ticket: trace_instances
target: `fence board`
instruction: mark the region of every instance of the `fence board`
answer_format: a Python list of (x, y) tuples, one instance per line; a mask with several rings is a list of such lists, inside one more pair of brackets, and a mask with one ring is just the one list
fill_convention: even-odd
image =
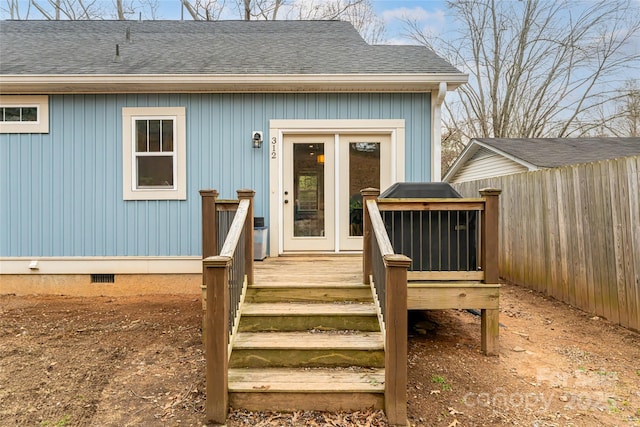
[(627, 327), (640, 331), (640, 156), (565, 167), (455, 184), (456, 189), (465, 196), (473, 198), (481, 187), (502, 188), (501, 202), (500, 273), (505, 279), (543, 292), (558, 299)]
[(618, 308), (618, 296), (616, 281), (615, 254), (615, 245), (613, 219), (612, 194), (612, 188), (609, 177), (611, 173), (610, 168), (611, 162), (601, 162), (602, 170), (601, 182), (603, 190), (603, 199), (605, 230), (606, 244), (604, 247), (604, 253), (600, 254), (605, 257), (607, 273), (605, 285), (608, 296), (604, 303), (607, 303), (610, 316), (607, 316), (607, 308), (603, 313), (604, 316), (615, 322), (620, 322), (620, 318)]
[(586, 276), (585, 236), (590, 232), (582, 227), (583, 220), (583, 216), (581, 194), (581, 188), (583, 187), (582, 174), (583, 168), (572, 167), (573, 176), (574, 206), (575, 217), (573, 225), (573, 229), (576, 239), (576, 256), (574, 260), (574, 266), (576, 274), (574, 283), (576, 296), (576, 305), (588, 310), (589, 305), (586, 284), (587, 279)]
[(630, 327), (640, 331), (640, 157), (627, 159), (627, 174), (629, 181), (629, 197), (631, 232), (631, 244), (630, 253), (633, 257), (632, 266), (633, 264), (633, 280), (629, 285), (634, 289), (635, 301), (632, 305), (634, 308), (635, 322), (630, 320)]

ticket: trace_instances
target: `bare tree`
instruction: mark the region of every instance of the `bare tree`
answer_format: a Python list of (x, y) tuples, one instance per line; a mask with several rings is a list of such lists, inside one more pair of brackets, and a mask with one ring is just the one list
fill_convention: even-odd
[(6, 18), (19, 20), (24, 19), (69, 20), (114, 19), (124, 20), (139, 16), (143, 16), (148, 19), (155, 19), (159, 7), (158, 0), (113, 0), (113, 7), (109, 7), (109, 3), (102, 0), (5, 0), (4, 6), (0, 7), (0, 19)]
[[(600, 108), (616, 97), (613, 88), (615, 77), (623, 71), (637, 74), (640, 67), (640, 51), (633, 49), (633, 43), (640, 35), (640, 18), (637, 4), (630, 0), (603, 0), (587, 3), (547, 0), (522, 0), (517, 2), (490, 0), (461, 0), (447, 2), (456, 19), (456, 36), (448, 40), (431, 38), (411, 17), (405, 20), (407, 35), (412, 39), (429, 47), (434, 46), (452, 62), (470, 75), (470, 82), (459, 90), (459, 100), (445, 104), (445, 108), (453, 125), (462, 130), (466, 137), (561, 137), (582, 135), (603, 124), (585, 120), (593, 110)], [(601, 119), (611, 121), (611, 115)]]
[(459, 129), (447, 126), (442, 134), (441, 143), (441, 169), (443, 172), (443, 176), (453, 164), (457, 157), (463, 150), (465, 146), (463, 139), (462, 133)]
[(248, 20), (273, 20), (282, 19), (305, 20), (329, 20), (340, 19), (351, 22), (364, 38), (371, 43), (377, 43), (383, 41), (385, 33), (384, 24), (376, 15), (370, 0), (231, 0), (231, 5), (222, 0), (181, 0), (182, 5), (193, 20), (219, 20), (229, 7), (239, 19)]
[(4, 15), (9, 19), (14, 20), (29, 19), (29, 15), (31, 10), (31, 3), (27, 1), (26, 5), (18, 0), (5, 0), (4, 6), (0, 8), (0, 12)]
[(226, 5), (224, 0), (220, 1), (216, 0), (180, 0), (184, 11), (185, 9), (193, 20), (197, 20), (214, 21), (219, 19), (224, 10)]
[(30, 0), (33, 7), (47, 20), (58, 20), (62, 19), (69, 20), (83, 20), (98, 19), (105, 16), (106, 12), (101, 2), (97, 0)]
[(618, 136), (636, 137), (640, 136), (640, 88), (638, 80), (628, 80), (621, 92), (623, 92), (617, 108), (618, 118), (615, 122), (616, 125), (612, 132)]

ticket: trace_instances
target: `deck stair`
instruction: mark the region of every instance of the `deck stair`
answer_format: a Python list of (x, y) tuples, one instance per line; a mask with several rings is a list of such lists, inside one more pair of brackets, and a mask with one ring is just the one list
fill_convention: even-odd
[[(267, 274), (256, 278), (256, 284), (248, 289), (239, 327), (229, 362), (228, 384), (230, 407), (252, 410), (278, 410), (282, 411), (305, 410), (356, 410), (374, 407), (380, 409), (384, 407), (384, 345), (369, 287), (359, 283), (352, 270), (348, 274), (337, 271), (311, 274), (298, 273), (293, 277), (283, 277), (274, 272), (273, 276)], [(313, 264), (309, 263), (309, 271), (313, 271)]]

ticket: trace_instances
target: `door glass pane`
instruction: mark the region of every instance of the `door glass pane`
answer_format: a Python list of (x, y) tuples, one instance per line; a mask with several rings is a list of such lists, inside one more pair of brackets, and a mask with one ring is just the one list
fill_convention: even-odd
[(294, 178), (294, 237), (318, 237), (325, 236), (325, 211), (324, 206), (325, 202), (324, 183), (324, 143), (307, 144), (293, 143)]
[(374, 142), (358, 142), (356, 143), (350, 143), (349, 152), (349, 236), (362, 236), (363, 215), (361, 190), (370, 187), (380, 189), (380, 143)]

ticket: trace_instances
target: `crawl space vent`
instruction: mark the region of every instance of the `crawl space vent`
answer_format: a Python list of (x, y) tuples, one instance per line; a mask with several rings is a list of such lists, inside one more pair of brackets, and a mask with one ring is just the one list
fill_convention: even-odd
[(115, 283), (115, 275), (113, 274), (91, 274), (91, 283)]

